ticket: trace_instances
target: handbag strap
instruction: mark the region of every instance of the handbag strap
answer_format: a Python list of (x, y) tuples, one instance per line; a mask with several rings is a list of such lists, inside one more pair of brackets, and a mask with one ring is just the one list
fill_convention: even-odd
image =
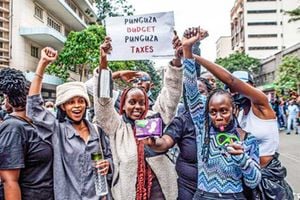
[(98, 136), (99, 148), (100, 151), (103, 157), (104, 160), (104, 156), (102, 146), (100, 135), (98, 127), (94, 122), (93, 125), (95, 129)]

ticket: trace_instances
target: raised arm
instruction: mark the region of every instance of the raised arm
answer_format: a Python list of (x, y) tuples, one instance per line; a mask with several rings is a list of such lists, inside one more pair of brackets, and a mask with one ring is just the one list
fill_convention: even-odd
[[(115, 134), (117, 129), (121, 122), (121, 118), (114, 108), (114, 103), (112, 99), (113, 98), (103, 98), (98, 96), (98, 91), (100, 87), (99, 75), (99, 71), (102, 70), (107, 70), (108, 65), (107, 58), (107, 54), (109, 54), (110, 53), (112, 49), (111, 44), (111, 39), (108, 37), (106, 37), (103, 44), (101, 44), (100, 49), (100, 64), (99, 68), (94, 71), (94, 100), (95, 116), (96, 122), (103, 130), (106, 134), (111, 135)], [(109, 83), (107, 84), (112, 84), (112, 81)]]
[(45, 47), (47, 48), (42, 49), (41, 54), (41, 58), (39, 61), (35, 74), (35, 76), (31, 84), (31, 86), (29, 92), (29, 96), (35, 95), (41, 93), (42, 83), (44, 73), (47, 66), (52, 62), (56, 60), (58, 55), (56, 50), (53, 49), (49, 47)]
[(256, 116), (262, 119), (273, 119), (276, 117), (272, 109), (269, 104), (267, 96), (261, 91), (242, 81), (235, 77), (228, 71), (221, 66), (207, 60), (200, 56), (194, 55), (196, 62), (200, 64), (209, 71), (217, 78), (220, 80), (229, 87), (232, 91), (240, 93), (250, 99), (253, 106), (253, 111)]
[(153, 111), (160, 113), (162, 119), (165, 124), (169, 124), (173, 117), (175, 116), (178, 103), (179, 103), (182, 92), (182, 68), (181, 59), (182, 51), (181, 42), (176, 34), (175, 35), (172, 42), (173, 42), (173, 47), (175, 50), (175, 56), (169, 64), (169, 66), (167, 67), (164, 79), (164, 84), (162, 89), (153, 107)]
[(207, 32), (199, 28), (193, 28), (191, 29), (187, 29), (184, 34), (183, 41), (183, 47), (184, 63), (183, 61), (184, 69), (184, 82), (185, 96), (187, 101), (188, 107), (194, 122), (198, 123), (202, 126), (204, 122), (205, 117), (204, 116), (204, 110), (203, 108), (206, 101), (206, 97), (200, 94), (198, 90), (197, 81), (197, 75), (195, 63), (192, 52), (192, 48), (193, 44), (206, 37), (207, 36)]
[(31, 84), (29, 91), (29, 93), (26, 106), (27, 116), (32, 119), (34, 123), (38, 125), (37, 127), (39, 130), (38, 133), (43, 133), (42, 138), (48, 137), (48, 136), (53, 134), (56, 126), (55, 125), (56, 120), (54, 115), (48, 111), (43, 107), (43, 100), (41, 96), (41, 92), (43, 76), (46, 68), (50, 63), (56, 60), (58, 55), (56, 51), (49, 47), (47, 47), (41, 50), (41, 57), (36, 70), (35, 76)]

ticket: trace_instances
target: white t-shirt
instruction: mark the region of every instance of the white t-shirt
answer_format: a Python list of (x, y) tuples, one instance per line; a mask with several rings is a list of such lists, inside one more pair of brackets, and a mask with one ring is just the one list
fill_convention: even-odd
[(289, 117), (294, 118), (298, 116), (299, 109), (297, 105), (295, 104), (293, 105), (289, 105), (288, 108), (288, 113)]
[(279, 132), (278, 128), (277, 119), (272, 119), (266, 120), (258, 118), (253, 112), (251, 108), (248, 114), (244, 116), (244, 112), (242, 110), (239, 114), (238, 120), (242, 129), (250, 133), (256, 137), (258, 141), (259, 145), (259, 155), (262, 156), (268, 156), (273, 155), (278, 151), (279, 143)]

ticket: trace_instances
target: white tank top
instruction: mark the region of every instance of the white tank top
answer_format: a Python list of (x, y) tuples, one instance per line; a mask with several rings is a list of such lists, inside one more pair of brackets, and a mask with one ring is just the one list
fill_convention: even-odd
[(277, 119), (272, 119), (266, 120), (258, 118), (253, 112), (251, 108), (248, 114), (246, 116), (242, 110), (239, 115), (238, 120), (242, 129), (250, 133), (255, 136), (258, 141), (259, 145), (259, 155), (262, 156), (267, 156), (274, 155), (274, 153), (278, 151), (279, 143), (279, 134), (277, 122)]

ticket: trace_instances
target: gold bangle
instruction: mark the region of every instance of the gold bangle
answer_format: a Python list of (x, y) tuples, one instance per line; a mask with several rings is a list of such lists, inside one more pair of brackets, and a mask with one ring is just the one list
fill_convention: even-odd
[(38, 78), (43, 79), (43, 76), (39, 74), (35, 73), (35, 76), (40, 77)]

